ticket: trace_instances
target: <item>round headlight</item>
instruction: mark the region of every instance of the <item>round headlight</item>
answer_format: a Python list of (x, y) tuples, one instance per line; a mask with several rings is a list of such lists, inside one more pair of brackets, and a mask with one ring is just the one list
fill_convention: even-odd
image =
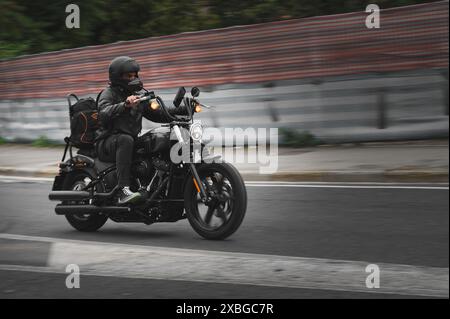
[(190, 134), (193, 140), (199, 142), (197, 141), (201, 141), (203, 133), (203, 128), (201, 124), (199, 123), (193, 123), (191, 126), (190, 130)]
[(159, 109), (160, 106), (158, 101), (156, 99), (152, 99), (151, 101), (150, 99), (149, 105), (150, 109), (155, 110)]

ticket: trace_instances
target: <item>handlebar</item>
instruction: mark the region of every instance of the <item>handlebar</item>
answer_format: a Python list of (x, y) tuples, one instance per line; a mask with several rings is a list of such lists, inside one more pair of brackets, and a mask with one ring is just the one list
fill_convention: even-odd
[(149, 100), (153, 99), (152, 98), (151, 96), (145, 96), (143, 97), (142, 97), (137, 101), (142, 102)]
[(139, 99), (138, 98), (139, 103), (151, 100), (156, 99), (162, 110), (165, 115), (169, 120), (174, 121), (178, 120), (177, 118), (172, 115), (187, 115), (186, 108), (181, 106), (177, 108), (167, 108), (163, 100), (158, 96), (157, 96), (152, 92), (146, 92), (145, 94), (141, 95)]
[[(157, 95), (156, 99), (160, 105), (163, 112), (169, 122), (188, 122), (192, 120), (192, 112), (190, 109), (190, 100), (186, 97), (184, 105), (180, 105), (179, 107), (168, 108), (165, 104), (163, 100), (158, 96)], [(176, 116), (177, 115), (186, 115), (189, 117), (185, 119), (182, 119)]]
[[(161, 97), (155, 95), (153, 91), (146, 91), (139, 99), (139, 103), (155, 99), (160, 106), (161, 110), (166, 118), (168, 122), (177, 122), (184, 123), (192, 121), (193, 115), (195, 113), (194, 108), (195, 105), (199, 105), (208, 109), (213, 107), (199, 102), (195, 98), (183, 97), (183, 105), (178, 104), (178, 107), (167, 107)], [(177, 115), (184, 116), (188, 116), (185, 118), (177, 117)]]

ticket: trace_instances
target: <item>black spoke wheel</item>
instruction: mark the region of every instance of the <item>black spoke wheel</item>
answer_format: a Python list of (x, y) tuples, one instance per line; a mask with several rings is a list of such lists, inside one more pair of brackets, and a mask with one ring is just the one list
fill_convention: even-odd
[(216, 163), (212, 164), (205, 164), (197, 168), (199, 176), (205, 189), (207, 189), (211, 199), (209, 202), (205, 203), (201, 200), (201, 196), (197, 190), (192, 179), (187, 182), (185, 192), (185, 206), (189, 222), (193, 228), (198, 234), (207, 239), (225, 239), (235, 232), (241, 224), (245, 215), (247, 204), (247, 195), (245, 185), (238, 171), (232, 165), (225, 163)]
[[(103, 226), (106, 222), (108, 218), (106, 215), (100, 214), (86, 214), (81, 213), (77, 214), (69, 214), (65, 216), (70, 225), (79, 231), (86, 232), (92, 232), (97, 230)], [(67, 177), (63, 185), (63, 189), (67, 190), (82, 191), (92, 178), (85, 172), (79, 172)], [(89, 204), (89, 201), (67, 201), (63, 204), (70, 205), (85, 205)], [(98, 186), (96, 191), (101, 191), (100, 188), (102, 186)]]

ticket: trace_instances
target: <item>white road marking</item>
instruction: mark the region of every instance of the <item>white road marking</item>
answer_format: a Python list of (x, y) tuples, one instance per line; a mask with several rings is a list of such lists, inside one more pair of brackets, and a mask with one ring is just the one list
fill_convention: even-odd
[(384, 185), (388, 186), (397, 185), (422, 185), (427, 186), (427, 185), (431, 186), (436, 185), (449, 186), (449, 182), (426, 182), (422, 183), (402, 182), (372, 182), (368, 181), (364, 182), (318, 182), (312, 181), (308, 182), (290, 181), (245, 181), (246, 183), (259, 184), (273, 183), (274, 184), (300, 184), (323, 185)]
[(0, 175), (0, 181), (19, 181), (38, 182), (53, 182), (54, 178), (37, 177), (27, 176), (20, 176)]
[[(120, 244), (7, 234), (0, 234), (0, 238), (51, 242), (51, 250), (47, 268), (1, 265), (0, 269), (49, 272), (62, 273), (68, 264), (77, 264), (81, 270), (81, 274), (116, 277), (188, 281), (212, 283), (239, 284), (276, 287), (317, 289), (343, 291), (441, 297), (449, 298), (449, 268), (444, 268), (369, 262), (257, 254), (185, 249), (137, 245)], [(367, 265), (377, 263), (380, 270), (380, 288), (366, 288), (365, 282), (368, 275), (365, 271)]]
[[(306, 188), (326, 188), (373, 189), (408, 189), (441, 190), (449, 190), (448, 183), (388, 183), (366, 182), (296, 182), (274, 181), (246, 181), (245, 185), (249, 187), (283, 187)], [(53, 178), (19, 176), (0, 175), (0, 182), (19, 182), (23, 181), (28, 182), (53, 182), (54, 178)]]
[(333, 188), (356, 189), (409, 189), (432, 190), (449, 190), (449, 187), (439, 186), (417, 186), (395, 185), (396, 186), (388, 185), (343, 185), (329, 184), (331, 185), (323, 184), (320, 185), (316, 184), (297, 184), (261, 183), (256, 184), (250, 183), (246, 183), (246, 187), (281, 187), (304, 188)]

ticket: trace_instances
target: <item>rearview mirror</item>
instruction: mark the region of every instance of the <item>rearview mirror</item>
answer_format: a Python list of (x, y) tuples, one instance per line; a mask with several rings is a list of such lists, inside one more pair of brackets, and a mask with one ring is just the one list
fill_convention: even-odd
[(191, 90), (191, 95), (194, 97), (198, 97), (200, 93), (200, 89), (197, 87), (193, 87)]
[(180, 87), (174, 99), (173, 103), (175, 107), (179, 107), (183, 99), (186, 92), (186, 91), (184, 87)]

